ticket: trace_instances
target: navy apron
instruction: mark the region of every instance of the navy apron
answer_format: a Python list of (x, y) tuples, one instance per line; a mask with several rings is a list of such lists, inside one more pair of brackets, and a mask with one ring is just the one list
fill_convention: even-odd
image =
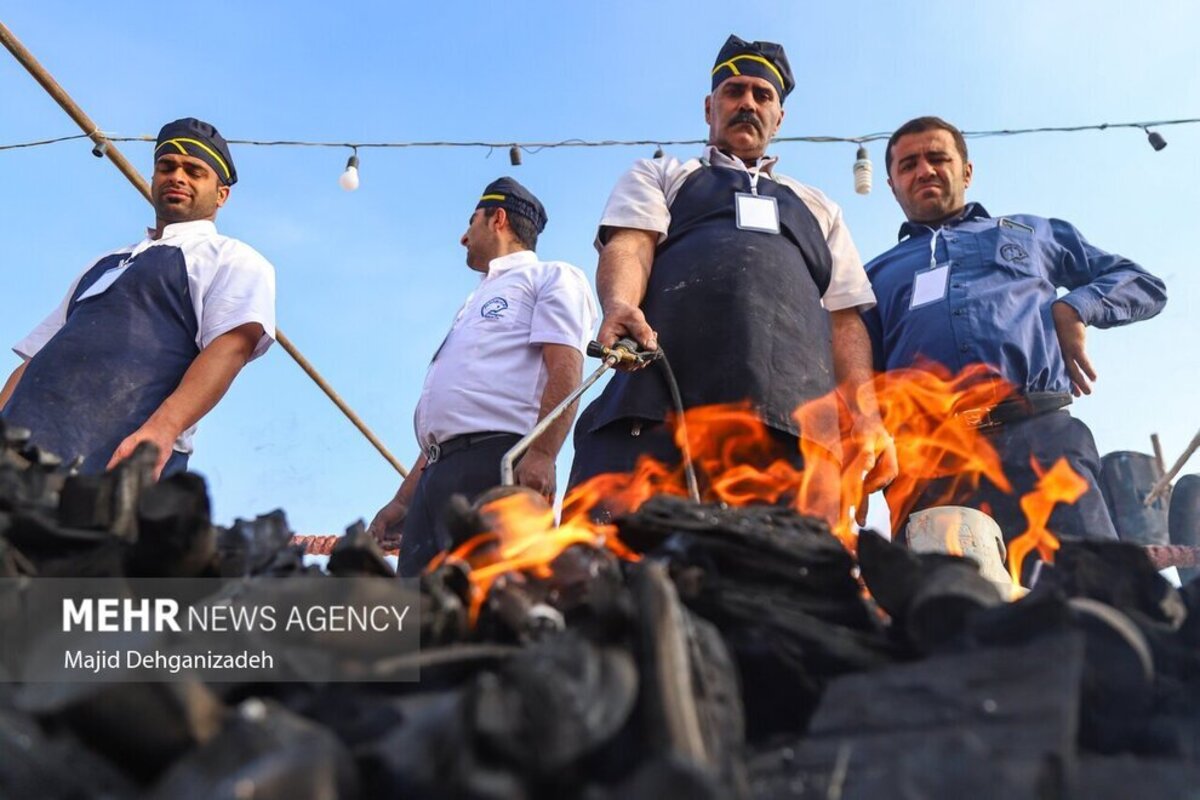
[[(798, 435), (792, 413), (799, 404), (823, 395), (834, 388), (830, 319), (819, 301), (830, 280), (832, 258), (820, 226), (810, 210), (792, 190), (772, 180), (760, 180), (758, 194), (777, 198), (781, 227), (779, 234), (737, 229), (734, 194), (749, 191), (749, 175), (741, 170), (703, 165), (686, 179), (670, 208), (671, 222), (666, 239), (657, 248), (642, 308), (670, 362), (679, 384), (684, 407), (748, 400), (768, 427)], [(590, 431), (624, 418), (663, 420), (672, 406), (666, 383), (657, 366), (634, 373), (617, 373), (588, 411)]]
[[(184, 255), (176, 246), (158, 245), (149, 247), (130, 261), (126, 271), (100, 295), (79, 299), (96, 281), (126, 258), (124, 254), (108, 256), (96, 263), (80, 280), (68, 306), (65, 324), (28, 363), (26, 369), (2, 415), (8, 423), (30, 429), (32, 443), (67, 460), (83, 455), (82, 474), (102, 473), (120, 442), (140, 427), (176, 388), (199, 351), (196, 342), (198, 324), (192, 304)], [(163, 475), (186, 467), (186, 455), (175, 451)]]

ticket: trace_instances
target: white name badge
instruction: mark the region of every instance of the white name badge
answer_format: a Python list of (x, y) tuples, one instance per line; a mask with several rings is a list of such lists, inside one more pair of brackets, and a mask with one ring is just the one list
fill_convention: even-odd
[(129, 267), (129, 263), (123, 262), (108, 270), (77, 298), (76, 302), (84, 300), (104, 293)]
[(746, 193), (735, 193), (736, 209), (736, 224), (739, 229), (778, 234), (780, 230), (779, 210), (776, 198), (771, 196), (763, 196)]
[(942, 300), (946, 297), (949, 268), (949, 264), (942, 264), (919, 271), (914, 275), (910, 308), (912, 309)]

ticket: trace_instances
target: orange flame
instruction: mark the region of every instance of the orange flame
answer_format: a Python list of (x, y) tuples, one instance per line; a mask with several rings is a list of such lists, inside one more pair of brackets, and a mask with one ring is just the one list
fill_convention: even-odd
[(502, 575), (513, 572), (529, 572), (539, 578), (550, 577), (550, 563), (565, 549), (578, 543), (608, 549), (619, 557), (634, 561), (641, 557), (628, 548), (615, 536), (615, 526), (592, 524), (584, 514), (565, 520), (555, 527), (552, 509), (531, 493), (521, 491), (486, 503), (480, 510), (491, 526), (490, 532), (474, 537), (456, 549), (432, 561), (427, 569), (432, 570), (445, 561), (459, 561), (469, 564), (471, 586), (470, 619), (473, 625), (492, 585)]
[(1088, 483), (1072, 469), (1065, 458), (1061, 458), (1047, 471), (1043, 472), (1036, 461), (1031, 462), (1035, 472), (1039, 473), (1039, 479), (1034, 491), (1021, 497), (1019, 503), (1028, 523), (1028, 529), (1008, 544), (1009, 570), (1014, 586), (1019, 586), (1024, 560), (1035, 548), (1045, 561), (1053, 563), (1055, 551), (1059, 549), (1060, 543), (1046, 526), (1054, 507), (1059, 503), (1074, 504), (1088, 489)]
[[(875, 452), (879, 431), (859, 430), (843, 399), (847, 393), (832, 392), (797, 409), (794, 416), (803, 435), (799, 444), (805, 469), (798, 469), (778, 451), (779, 444), (748, 403), (696, 407), (685, 411), (685, 426), (673, 425), (680, 445), (685, 432), (705, 499), (738, 506), (756, 503), (786, 503), (800, 512), (829, 520), (832, 530), (850, 550), (857, 542), (849, 511), (861, 502), (867, 454)], [(944, 490), (937, 502), (952, 504), (956, 494), (975, 489), (984, 478), (1005, 491), (1012, 491), (997, 453), (963, 409), (986, 410), (1012, 394), (1013, 388), (983, 365), (970, 366), (955, 377), (936, 364), (879, 375), (855, 397), (856, 407), (869, 409), (873, 394), (884, 427), (894, 437), (900, 473), (887, 492), (894, 530), (908, 514), (919, 495), (936, 479)], [(638, 558), (617, 537), (613, 526), (592, 522), (592, 510), (602, 507), (613, 517), (636, 510), (645, 501), (658, 494), (687, 496), (683, 467), (666, 465), (644, 455), (630, 473), (599, 475), (574, 488), (564, 500), (561, 525), (554, 527), (551, 511), (520, 494), (492, 502), (484, 509), (495, 520), (493, 532), (467, 543), (444, 557), (468, 563), (473, 590), (472, 615), (476, 614), (495, 578), (508, 572), (525, 571), (545, 577), (550, 563), (567, 547), (578, 542), (605, 548), (622, 558)]]

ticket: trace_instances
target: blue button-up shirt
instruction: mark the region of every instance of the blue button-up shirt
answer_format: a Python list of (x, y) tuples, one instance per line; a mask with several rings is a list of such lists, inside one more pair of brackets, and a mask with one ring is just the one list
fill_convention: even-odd
[[(1128, 259), (1094, 248), (1070, 223), (1025, 214), (992, 219), (979, 203), (970, 203), (961, 215), (937, 228), (906, 222), (900, 229), (901, 242), (866, 266), (878, 303), (862, 315), (872, 341), (877, 371), (917, 366), (923, 359), (938, 362), (956, 373), (972, 363), (988, 364), (1022, 392), (1068, 392), (1070, 387), (1050, 309), (1055, 300), (1072, 305), (1086, 325), (1105, 328), (1153, 317), (1166, 305), (1165, 284)], [(911, 308), (916, 273), (947, 264), (945, 294)], [(1059, 298), (1058, 287), (1069, 290)]]

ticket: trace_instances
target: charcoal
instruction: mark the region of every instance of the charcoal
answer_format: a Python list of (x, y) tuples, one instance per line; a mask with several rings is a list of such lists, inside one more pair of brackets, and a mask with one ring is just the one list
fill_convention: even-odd
[(67, 528), (55, 524), (51, 518), (35, 510), (23, 510), (8, 514), (0, 513), (0, 534), (19, 554), (20, 561), (38, 575), (44, 577), (122, 577), (125, 573), (125, 558), (127, 543), (113, 536), (110, 532)]
[(1003, 647), (1023, 645), (1041, 636), (1058, 634), (1070, 628), (1074, 618), (1065, 593), (1043, 582), (1018, 601), (999, 605), (982, 611), (973, 619), (964, 644), (964, 649), (994, 646)]
[(510, 766), (481, 755), (474, 746), (470, 724), (471, 710), (465, 692), (424, 692), (397, 702), (405, 721), (377, 741), (359, 748), (355, 755), (361, 770), (363, 797), (401, 797), (416, 800), (438, 800), (449, 797), (471, 800), (522, 800), (531, 796), (526, 781)]
[(1133, 792), (1142, 797), (1169, 800), (1193, 800), (1200, 796), (1200, 765), (1157, 758), (1083, 756), (1080, 761), (1078, 786), (1074, 796), (1083, 800), (1128, 800)]
[(1074, 627), (1084, 632), (1086, 640), (1079, 736), (1080, 743), (1094, 752), (1105, 753), (1121, 752), (1133, 747), (1147, 723), (1154, 700), (1155, 662), (1146, 638), (1128, 616), (1111, 607), (1087, 598), (1071, 598), (1068, 603), (1074, 615)]
[(630, 584), (638, 611), (640, 673), (643, 686), (638, 705), (647, 753), (681, 760), (713, 775), (731, 792), (743, 781), (735, 757), (743, 745), (744, 718), (739, 696), (737, 674), (727, 649), (712, 634), (712, 628), (691, 616), (681, 603), (663, 565), (645, 560), (630, 572)]
[(623, 639), (634, 613), (632, 597), (625, 583), (622, 563), (609, 552), (588, 545), (576, 544), (565, 548), (550, 564), (551, 574), (538, 580), (545, 592), (546, 601), (561, 611), (569, 626), (581, 632), (593, 641), (604, 643)]
[(584, 800), (661, 800), (673, 797), (687, 798), (691, 800), (723, 800), (729, 797), (728, 791), (708, 773), (683, 760), (670, 758), (653, 758), (648, 760), (624, 780), (611, 789), (595, 786), (585, 793)]
[(289, 544), (274, 553), (266, 563), (253, 574), (257, 576), (280, 578), (294, 576), (307, 575), (314, 576), (323, 574), (322, 569), (316, 565), (309, 565), (305, 563), (305, 550), (303, 546), (298, 544)]
[(19, 698), (21, 707), (49, 721), (66, 726), (95, 751), (122, 765), (126, 772), (143, 780), (155, 777), (186, 751), (210, 741), (218, 733), (226, 716), (226, 708), (207, 687), (195, 680), (170, 683), (158, 682), (80, 684), (26, 684)]
[(327, 571), (332, 575), (341, 577), (364, 576), (371, 575), (387, 577), (395, 577), (395, 571), (387, 561), (382, 550), (374, 537), (367, 533), (366, 527), (361, 520), (346, 529), (345, 534), (334, 547), (326, 567)]
[[(32, 576), (37, 574), (37, 567), (17, 549), (11, 545), (7, 539), (0, 535), (0, 578), (14, 578), (20, 576)], [(4, 523), (0, 521), (0, 529), (3, 528)]]
[(113, 522), (113, 502), (112, 491), (115, 483), (103, 473), (96, 475), (74, 475), (65, 480), (58, 509), (58, 520), (65, 526), (93, 530), (108, 530)]
[(108, 800), (132, 800), (139, 795), (139, 786), (112, 763), (91, 751), (69, 733), (48, 736), (33, 719), (0, 703), (0, 797), (17, 799), (34, 798), (41, 800), (82, 800), (86, 798), (104, 798)]
[(976, 565), (968, 559), (956, 558), (953, 562), (945, 563), (930, 573), (913, 598), (904, 618), (904, 625), (910, 641), (922, 652), (932, 652), (964, 634), (972, 621), (982, 610), (999, 605), (1003, 601), (996, 586), (981, 575)]
[(60, 469), (61, 459), (38, 448), (27, 446), (30, 433), (26, 428), (6, 427), (0, 419), (0, 513), (19, 509), (36, 510), (43, 513), (52, 513), (57, 507), (65, 473)]
[(244, 702), (216, 736), (175, 763), (146, 795), (147, 800), (242, 800), (249, 797), (259, 800), (292, 800), (297, 797), (350, 798), (358, 796), (358, 776), (350, 754), (332, 734), (273, 703), (252, 699)]
[(204, 479), (193, 473), (178, 473), (144, 489), (138, 500), (138, 538), (130, 550), (127, 562), (128, 572), (131, 576), (176, 577), (200, 577), (215, 574), (216, 534), (211, 522), (209, 501)]
[(470, 590), (467, 566), (460, 562), (445, 562), (420, 577), (421, 599), (420, 617), (421, 627), (421, 643), (423, 647), (462, 641), (467, 637), (469, 629), (467, 596)]
[(765, 507), (727, 509), (714, 506), (698, 506), (668, 496), (650, 499), (637, 513), (620, 520), (622, 540), (632, 545), (651, 546), (650, 554), (668, 564), (682, 600), (690, 610), (717, 625), (734, 655), (742, 683), (748, 737), (757, 740), (779, 732), (800, 730), (815, 706), (825, 678), (847, 671), (872, 668), (894, 662), (901, 655), (868, 609), (852, 572), (854, 560), (823, 522), (784, 509)]
[(1146, 724), (1128, 750), (1144, 756), (1183, 759), (1194, 765), (1200, 765), (1200, 688), (1195, 677), (1198, 673), (1194, 671), (1189, 680), (1180, 680), (1169, 676), (1158, 680), (1155, 705)]
[(751, 784), (758, 797), (926, 798), (975, 797), (1058, 797), (1067, 790), (1072, 773), (1083, 643), (1078, 634), (1042, 638), (1026, 646), (933, 657), (922, 661), (844, 677), (831, 682), (810, 727), (810, 737), (786, 747), (786, 757), (777, 750), (762, 752), (750, 762)]
[(1069, 596), (1095, 599), (1125, 612), (1136, 612), (1155, 620), (1178, 626), (1186, 616), (1186, 609), (1177, 591), (1156, 570), (1143, 550), (1136, 545), (1109, 541), (1064, 539), (1055, 557), (1054, 570), (1044, 570), (1040, 579), (1059, 588)]
[(940, 646), (964, 634), (973, 618), (982, 610), (1000, 604), (1002, 600), (996, 587), (979, 573), (978, 566), (969, 559), (937, 553), (918, 553), (869, 532), (860, 533), (858, 544), (858, 558), (864, 581), (875, 599), (919, 652), (931, 652)]
[(1200, 651), (1200, 576), (1185, 585), (1180, 592), (1180, 596), (1187, 610), (1187, 615), (1179, 630), (1179, 634), (1182, 641)]
[(621, 540), (641, 552), (653, 552), (664, 546), (679, 551), (682, 558), (704, 559), (709, 570), (719, 570), (731, 580), (792, 585), (800, 578), (816, 599), (829, 591), (840, 597), (846, 593), (857, 595), (857, 586), (848, 578), (854, 561), (838, 540), (831, 535), (825, 521), (773, 506), (754, 506), (738, 508), (694, 504), (685, 499), (664, 495), (650, 499), (634, 513), (618, 520)]
[(520, 652), (519, 646), (487, 643), (467, 643), (425, 648), (418, 652), (373, 659), (367, 666), (372, 678), (381, 680), (391, 675), (412, 675), (414, 670), (420, 675), (420, 683), (406, 683), (392, 684), (391, 689), (395, 692), (406, 692), (437, 691), (466, 684), (482, 671), (496, 669), (505, 661)]
[(267, 514), (261, 515), (251, 522), (240, 518), (236, 519), (231, 527), (218, 529), (218, 569), (221, 576), (234, 577), (259, 573), (269, 565), (276, 554), (290, 545), (293, 535), (283, 511), (278, 509)]
[(357, 747), (372, 743), (403, 722), (404, 717), (399, 707), (387, 697), (374, 691), (367, 691), (362, 684), (330, 684), (320, 687), (312, 687), (301, 684), (281, 684), (279, 688), (285, 690), (275, 698), (291, 711), (327, 729), (352, 751)]
[(746, 797), (748, 792), (742, 754), (746, 737), (746, 724), (740, 682), (735, 661), (718, 629), (706, 620), (688, 612), (689, 648), (693, 672), (693, 690), (696, 695), (697, 710), (708, 751), (718, 762), (717, 773), (718, 783), (726, 788), (725, 797)]
[(511, 641), (532, 642), (551, 637), (562, 631), (565, 626), (565, 619), (559, 610), (546, 602), (547, 594), (542, 585), (532, 584), (517, 572), (499, 576), (492, 584), (476, 629), (477, 635), (485, 639), (503, 642)]
[(575, 634), (566, 633), (529, 646), (507, 661), (497, 673), (486, 673), (479, 678), (470, 695), (473, 708), (472, 725), (483, 746), (520, 767), (525, 774), (544, 776), (563, 769), (603, 744), (625, 724), (638, 697), (639, 681), (632, 655), (618, 647), (598, 648)]

